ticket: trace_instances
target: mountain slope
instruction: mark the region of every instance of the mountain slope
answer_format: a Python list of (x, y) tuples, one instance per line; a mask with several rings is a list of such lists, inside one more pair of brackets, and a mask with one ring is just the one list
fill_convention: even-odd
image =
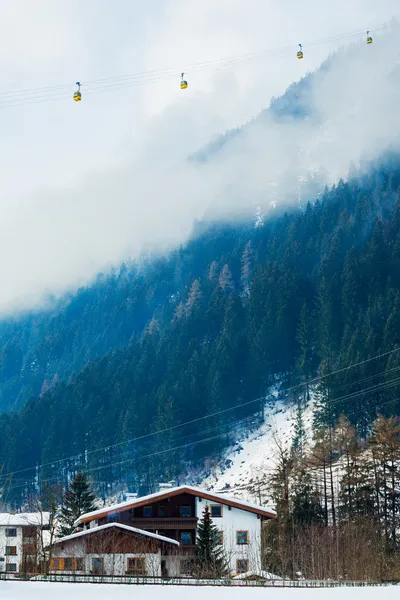
[[(266, 222), (263, 226), (211, 226), (169, 257), (155, 262), (148, 280), (144, 274), (142, 294), (152, 291), (157, 271), (156, 291), (165, 291), (142, 335), (131, 339), (129, 345), (91, 362), (67, 383), (59, 382), (16, 414), (0, 416), (0, 458), (5, 474), (45, 463), (42, 468), (29, 470), (1, 479), (9, 482), (8, 495), (17, 502), (37, 488), (39, 476), (45, 482), (64, 481), (79, 465), (92, 473), (105, 497), (115, 482), (122, 481), (141, 492), (154, 488), (160, 479), (184, 476), (193, 463), (220, 457), (224, 447), (258, 422), (263, 403), (259, 400), (279, 375), (282, 387), (300, 383), (317, 372), (324, 373), (381, 354), (357, 371), (344, 371), (321, 386), (318, 416), (321, 423), (330, 424), (344, 411), (362, 433), (379, 409), (397, 414), (400, 408), (397, 374), (400, 354), (383, 355), (398, 343), (400, 304), (400, 156), (388, 155), (364, 174), (356, 175), (347, 183), (340, 182), (312, 206)], [(304, 394), (302, 386), (291, 393), (291, 402)], [(74, 458), (57, 462), (68, 455)]]
[[(199, 179), (210, 181), (210, 208), (206, 223), (198, 223), (194, 228), (193, 239), (180, 250), (163, 259), (143, 260), (133, 265), (124, 266), (108, 276), (99, 276), (96, 282), (63, 299), (54, 309), (0, 321), (0, 410), (19, 409), (30, 397), (36, 397), (60, 380), (66, 381), (91, 361), (115, 349), (126, 348), (133, 336), (140, 337), (145, 327), (162, 312), (167, 322), (192, 283), (214, 259), (219, 263), (229, 262), (223, 256), (232, 253), (231, 235), (236, 227), (213, 227), (210, 245), (201, 242), (204, 259), (197, 254), (197, 243), (217, 214), (225, 218), (240, 214), (243, 221), (249, 224), (249, 215), (258, 211), (274, 218), (283, 212), (286, 206), (305, 208), (307, 201), (318, 197), (328, 176), (336, 180), (338, 173), (346, 175), (350, 159), (358, 158), (362, 151), (375, 157), (398, 134), (399, 69), (396, 65), (398, 31), (395, 27), (371, 49), (359, 44), (341, 49), (315, 72), (292, 84), (281, 97), (272, 99), (270, 106), (249, 123), (222, 136), (209, 146), (192, 155), (191, 162), (197, 165)], [(230, 264), (235, 280), (239, 281), (240, 255)], [(373, 77), (380, 95), (372, 94), (369, 83)], [(249, 239), (245, 228), (238, 227), (239, 236)], [(340, 101), (331, 101), (340, 87)], [(240, 243), (237, 252), (242, 253), (245, 248)], [(366, 136), (360, 139), (360, 131)]]

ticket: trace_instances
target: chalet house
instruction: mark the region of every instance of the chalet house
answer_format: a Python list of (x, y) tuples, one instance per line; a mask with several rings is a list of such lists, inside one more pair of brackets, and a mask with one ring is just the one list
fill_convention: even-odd
[(162, 576), (162, 560), (172, 571), (176, 568), (173, 563), (177, 558), (176, 550), (179, 546), (179, 542), (160, 535), (138, 529), (124, 524), (111, 522), (91, 529), (87, 529), (60, 539), (53, 543), (50, 564), (50, 572), (68, 574), (89, 574), (95, 576), (111, 575), (126, 576), (124, 575), (158, 577)]
[(35, 572), (42, 555), (43, 530), (48, 529), (49, 519), (49, 513), (20, 513), (16, 514), (4, 513), (0, 513), (0, 573), (4, 572), (13, 573)]
[[(209, 507), (212, 519), (219, 531), (219, 539), (224, 548), (232, 575), (261, 570), (261, 533), (263, 521), (274, 518), (276, 514), (273, 510), (189, 486), (180, 486), (104, 508), (82, 515), (75, 523), (78, 532), (57, 541), (53, 548), (52, 572), (67, 571), (124, 575), (129, 573), (168, 576), (189, 575), (194, 554), (198, 521), (201, 517), (205, 506)], [(112, 532), (112, 542), (107, 540)]]

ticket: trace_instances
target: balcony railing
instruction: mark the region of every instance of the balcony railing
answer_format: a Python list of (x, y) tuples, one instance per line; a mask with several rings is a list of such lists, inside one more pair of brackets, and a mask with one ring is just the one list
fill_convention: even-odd
[(131, 525), (140, 529), (151, 530), (157, 530), (161, 531), (168, 530), (189, 530), (196, 529), (197, 522), (198, 518), (141, 518), (139, 519), (132, 519), (130, 522)]

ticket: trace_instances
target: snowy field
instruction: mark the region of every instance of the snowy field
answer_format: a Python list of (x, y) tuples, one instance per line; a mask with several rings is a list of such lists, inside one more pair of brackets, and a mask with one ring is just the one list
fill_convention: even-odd
[(268, 598), (274, 600), (374, 600), (379, 596), (379, 600), (394, 600), (400, 598), (400, 586), (346, 588), (292, 589), (286, 588), (274, 589), (215, 587), (206, 587), (164, 586), (115, 585), (103, 584), (82, 584), (0, 581), (0, 600), (55, 600), (119, 600), (187, 600), (188, 596), (192, 600), (250, 600), (264, 600)]

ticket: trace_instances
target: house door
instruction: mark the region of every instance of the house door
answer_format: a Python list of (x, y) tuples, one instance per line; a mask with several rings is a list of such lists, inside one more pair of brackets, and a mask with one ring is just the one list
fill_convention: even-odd
[(163, 578), (167, 578), (168, 576), (168, 571), (166, 567), (166, 562), (167, 561), (163, 560), (161, 562), (161, 575)]

